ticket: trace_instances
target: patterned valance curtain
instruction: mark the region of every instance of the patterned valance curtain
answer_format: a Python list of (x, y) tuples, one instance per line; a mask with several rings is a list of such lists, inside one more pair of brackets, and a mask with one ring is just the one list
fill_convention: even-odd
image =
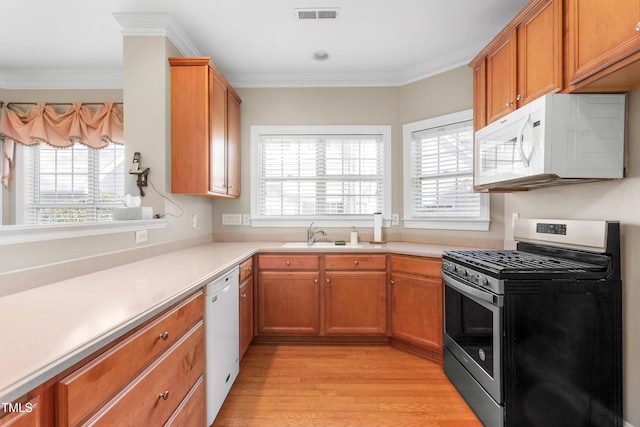
[(7, 185), (13, 163), (14, 142), (26, 145), (32, 145), (44, 142), (54, 147), (65, 148), (78, 142), (97, 149), (107, 146), (111, 142), (123, 144), (123, 113), (121, 108), (113, 102), (107, 102), (96, 107), (92, 107), (87, 104), (77, 103), (70, 104), (66, 110), (60, 113), (55, 110), (51, 104), (39, 103), (27, 110), (23, 110), (15, 104), (8, 104), (0, 109), (0, 138), (4, 140), (2, 150), (2, 183)]

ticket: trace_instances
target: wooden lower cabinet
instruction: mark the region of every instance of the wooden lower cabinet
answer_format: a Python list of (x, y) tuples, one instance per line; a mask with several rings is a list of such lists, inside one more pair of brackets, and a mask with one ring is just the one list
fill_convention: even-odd
[[(184, 407), (186, 395), (195, 400), (199, 394), (190, 395), (190, 391), (204, 374), (204, 354), (203, 293), (200, 291), (155, 318), (99, 356), (85, 363), (56, 383), (56, 426), (93, 425), (162, 425), (173, 416), (178, 407)], [(189, 404), (199, 406), (203, 420), (205, 399), (202, 394), (200, 401)], [(180, 420), (187, 415), (176, 415)]]
[(258, 301), (257, 330), (258, 334), (289, 335), (316, 335), (320, 333), (320, 302), (319, 271), (298, 271), (294, 272), (278, 271), (261, 271), (258, 276), (257, 297)]
[(39, 427), (49, 425), (46, 421), (43, 420), (43, 411), (40, 396), (33, 397), (26, 402), (17, 402), (13, 403), (3, 402), (2, 406), (0, 409), (0, 415), (6, 413), (9, 414), (0, 419), (0, 427)]
[[(168, 420), (180, 405), (198, 379), (202, 377), (204, 370), (204, 328), (202, 320), (184, 336), (179, 342), (166, 352), (140, 375), (134, 379), (132, 383), (106, 405), (93, 417), (88, 421), (87, 425), (105, 426), (114, 425), (162, 425)], [(200, 409), (204, 412), (204, 400)]]
[(386, 286), (386, 272), (374, 271), (361, 272), (347, 271), (332, 271), (325, 273), (324, 302), (324, 333), (328, 335), (384, 335), (386, 331)]
[(165, 426), (178, 427), (182, 427), (205, 426), (205, 412), (202, 406), (205, 401), (204, 376), (201, 376), (169, 420), (165, 424)]
[(394, 344), (438, 361), (442, 361), (442, 324), (443, 310), (442, 281), (440, 277), (441, 260), (408, 256), (392, 255), (390, 279), (391, 287), (391, 329), (390, 334)]
[(254, 284), (253, 275), (253, 261), (251, 258), (240, 264), (239, 307), (239, 353), (241, 362), (247, 350), (253, 339), (254, 321), (254, 307), (253, 288)]

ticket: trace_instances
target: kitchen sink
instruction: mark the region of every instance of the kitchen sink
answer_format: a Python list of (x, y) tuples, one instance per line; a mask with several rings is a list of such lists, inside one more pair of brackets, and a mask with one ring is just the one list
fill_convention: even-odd
[(283, 248), (309, 249), (340, 249), (357, 248), (361, 248), (363, 245), (353, 245), (349, 244), (343, 245), (337, 245), (333, 242), (315, 242), (309, 247), (306, 242), (287, 242), (282, 245)]

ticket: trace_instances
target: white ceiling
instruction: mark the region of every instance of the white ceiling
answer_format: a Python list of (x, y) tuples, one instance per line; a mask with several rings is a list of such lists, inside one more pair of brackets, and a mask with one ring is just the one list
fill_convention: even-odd
[[(306, 86), (393, 86), (402, 85), (468, 63), (509, 21), (529, 0), (179, 0), (2, 0), (0, 6), (0, 88), (17, 89), (42, 88), (122, 88), (123, 27), (113, 14), (163, 14), (182, 31), (198, 54), (211, 57), (233, 85), (241, 87)], [(296, 21), (294, 8), (339, 8), (338, 18), (333, 21)], [(312, 52), (319, 50), (330, 52), (330, 59), (321, 62), (311, 59)]]

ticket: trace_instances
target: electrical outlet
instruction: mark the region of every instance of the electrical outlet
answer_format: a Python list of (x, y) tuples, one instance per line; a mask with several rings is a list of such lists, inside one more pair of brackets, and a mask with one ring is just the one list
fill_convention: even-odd
[(392, 225), (399, 225), (399, 214), (392, 214), (391, 217), (392, 221)]
[(197, 215), (195, 212), (192, 217), (192, 228), (197, 229), (198, 227), (198, 220)]
[(243, 225), (246, 226), (250, 226), (251, 224), (251, 216), (248, 214), (244, 214), (243, 217)]
[(222, 214), (222, 225), (242, 225), (242, 214)]
[(147, 241), (147, 230), (141, 230), (135, 232), (135, 239), (136, 243), (142, 243), (146, 241)]

